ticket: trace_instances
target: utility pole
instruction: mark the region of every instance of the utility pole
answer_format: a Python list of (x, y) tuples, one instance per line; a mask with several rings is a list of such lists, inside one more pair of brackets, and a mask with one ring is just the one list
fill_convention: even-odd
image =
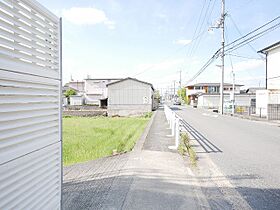
[(175, 98), (175, 86), (176, 80), (173, 81), (174, 90), (173, 94), (173, 98)]
[(182, 85), (181, 76), (182, 70), (178, 71), (180, 72), (180, 81), (179, 79), (180, 90), (182, 87), (181, 83)]
[(220, 96), (219, 109), (219, 113), (222, 114), (223, 114), (224, 110), (223, 111), (224, 101), (224, 61), (225, 53), (224, 55), (225, 41), (225, 33), (224, 26), (226, 13), (225, 12), (225, 0), (221, 0), (222, 5), (221, 14), (221, 18), (217, 21), (215, 25), (210, 27), (209, 30), (211, 30), (214, 28), (220, 28), (222, 32), (221, 35), (222, 40), (221, 41), (221, 65), (219, 65), (221, 68), (221, 73), (220, 90)]
[(224, 56), (225, 38), (224, 21), (225, 23), (225, 0), (222, 0), (222, 6), (221, 17), (220, 24), (219, 24), (222, 31), (221, 51), (221, 63), (222, 61), (221, 68), (222, 73), (221, 77), (220, 92), (220, 114), (223, 114), (224, 110), (223, 111), (224, 101)]
[(236, 114), (235, 113), (235, 75), (234, 71), (232, 71), (233, 81), (233, 85), (232, 90), (233, 88), (232, 93), (232, 115)]

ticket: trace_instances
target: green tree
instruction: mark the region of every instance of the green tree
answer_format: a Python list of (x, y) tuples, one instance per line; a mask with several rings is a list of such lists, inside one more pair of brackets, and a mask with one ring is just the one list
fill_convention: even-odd
[(69, 89), (63, 94), (68, 98), (72, 95), (76, 95), (77, 94), (75, 90), (71, 89)]
[(154, 93), (154, 99), (158, 101), (159, 104), (160, 101), (160, 95), (159, 90), (156, 90)]
[(179, 94), (177, 95), (181, 98), (181, 102), (182, 101), (186, 104), (188, 104), (188, 98), (186, 96), (186, 88), (182, 88), (180, 89), (179, 89), (177, 93)]

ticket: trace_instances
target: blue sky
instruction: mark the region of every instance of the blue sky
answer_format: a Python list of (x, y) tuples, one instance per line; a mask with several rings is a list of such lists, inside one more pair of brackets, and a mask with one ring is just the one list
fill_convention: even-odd
[[(152, 0), (134, 1), (124, 0), (76, 0), (39, 0), (39, 2), (57, 15), (63, 17), (63, 76), (64, 82), (70, 80), (71, 74), (74, 80), (82, 80), (89, 74), (91, 78), (116, 77), (125, 77), (130, 76), (153, 83), (156, 88), (165, 88), (172, 85), (173, 80), (179, 80), (179, 70), (182, 70), (183, 84), (195, 74), (220, 46), (221, 33), (219, 28), (209, 32), (208, 28), (220, 17), (221, 0), (164, 0), (160, 1)], [(279, 15), (280, 8), (278, 0), (272, 0), (268, 3), (262, 0), (237, 0), (233, 1), (226, 1), (226, 10), (228, 14), (226, 21), (226, 41), (230, 42), (241, 36), (234, 24), (235, 23), (241, 34), (245, 34)], [(264, 62), (255, 51), (279, 41), (279, 28), (277, 30), (251, 43), (251, 46), (245, 46), (231, 53), (233, 54), (257, 59), (248, 59), (232, 56), (226, 56), (226, 65), (225, 80), (230, 82), (232, 67), (236, 75), (237, 82), (248, 86), (264, 86), (264, 77), (265, 69)], [(194, 82), (220, 82), (220, 70), (216, 65), (220, 64), (219, 58), (200, 76)], [(194, 30), (201, 35), (195, 40)], [(197, 25), (201, 11), (202, 15), (199, 23)]]

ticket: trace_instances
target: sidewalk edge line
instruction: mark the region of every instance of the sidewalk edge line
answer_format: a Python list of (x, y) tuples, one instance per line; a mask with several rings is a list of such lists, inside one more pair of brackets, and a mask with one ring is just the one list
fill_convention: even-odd
[(152, 125), (154, 121), (155, 115), (157, 114), (158, 110), (155, 110), (147, 126), (145, 127), (144, 131), (136, 143), (132, 151), (133, 152), (138, 152), (142, 150), (144, 144), (149, 132)]

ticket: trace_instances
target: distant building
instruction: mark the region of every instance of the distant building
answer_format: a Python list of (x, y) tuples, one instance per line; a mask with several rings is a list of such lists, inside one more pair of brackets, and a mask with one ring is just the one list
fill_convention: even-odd
[(104, 78), (102, 79), (85, 79), (84, 82), (84, 89), (85, 103), (88, 104), (93, 105), (97, 105), (101, 106), (102, 101), (107, 100), (108, 96), (107, 88), (107, 84), (121, 80), (122, 79), (110, 78)]
[[(208, 95), (206, 94), (212, 95), (216, 95), (220, 94), (220, 83), (199, 83), (195, 84), (186, 86), (186, 95), (188, 100), (191, 105), (193, 105), (197, 103), (197, 99), (199, 95), (203, 94)], [(233, 85), (229, 83), (224, 83), (224, 94), (228, 94), (232, 93), (232, 91)], [(240, 92), (240, 88), (244, 85), (235, 84), (235, 94), (239, 94)]]
[(80, 106), (84, 104), (84, 96), (82, 95), (73, 95), (69, 97), (70, 99), (70, 105), (73, 106)]
[(259, 51), (261, 53), (265, 54), (266, 58), (266, 90), (260, 90), (256, 92), (257, 97), (256, 102), (256, 110), (257, 112), (261, 112), (263, 113), (261, 114), (266, 116), (268, 120), (280, 120), (280, 42), (271, 45)]
[(84, 103), (83, 94), (84, 96), (84, 81), (70, 81), (64, 85), (62, 89), (62, 93), (65, 94), (66, 91), (70, 90), (74, 90), (76, 93), (76, 95), (72, 96), (68, 97), (70, 98), (63, 97), (63, 102), (62, 100), (63, 106), (74, 105), (83, 105)]
[(129, 77), (124, 79), (107, 84), (108, 90), (108, 105), (107, 110), (109, 116), (115, 116), (115, 115), (119, 116), (140, 115), (153, 110), (154, 106), (154, 89), (152, 84)]
[[(212, 109), (218, 109), (220, 104), (219, 105), (220, 100), (220, 96), (219, 94), (215, 94), (204, 93), (197, 95), (197, 101), (196, 103), (197, 107), (201, 108)], [(239, 94), (235, 94), (235, 106), (248, 107), (255, 106), (256, 95), (253, 93), (246, 93), (242, 94), (238, 93)], [(231, 101), (230, 95), (229, 93), (225, 93), (224, 96), (224, 105), (231, 105), (232, 102)]]
[(72, 89), (76, 91), (77, 95), (83, 95), (84, 91), (84, 81), (69, 81), (71, 82), (66, 83), (63, 88), (63, 90), (64, 92), (68, 90), (68, 89)]
[(257, 91), (261, 90), (265, 90), (267, 88), (263, 87), (252, 87), (248, 88), (243, 90), (242, 89), (240, 93), (256, 94)]

